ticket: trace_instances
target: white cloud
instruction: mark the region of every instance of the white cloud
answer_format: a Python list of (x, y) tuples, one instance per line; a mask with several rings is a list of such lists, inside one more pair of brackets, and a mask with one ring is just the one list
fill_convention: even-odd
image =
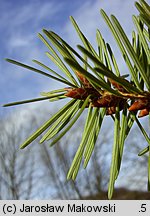
[(16, 4), (13, 8), (13, 3), (4, 5), (7, 9), (8, 13), (4, 12), (6, 11), (1, 11), (3, 12), (0, 21), (0, 26), (1, 30), (5, 36), (5, 37), (1, 38), (5, 41), (5, 45), (9, 53), (13, 53), (18, 47), (22, 48), (24, 46), (31, 48), (32, 41), (35, 39), (36, 35), (37, 32), (41, 30), (44, 24), (49, 19), (51, 21), (61, 8), (61, 4), (58, 4), (56, 8), (55, 3), (51, 1), (47, 1), (43, 4), (39, 1), (30, 1), (30, 4), (22, 4), (22, 6)]
[[(29, 1), (29, 4), (24, 3), (20, 5), (15, 1), (11, 2), (5, 2), (7, 1), (1, 3), (1, 9), (3, 9), (1, 12), (0, 26), (1, 36), (1, 49), (5, 49), (1, 53), (2, 57), (0, 60), (1, 62), (1, 74), (3, 71), (3, 79), (0, 80), (1, 90), (1, 94), (3, 94), (3, 99), (5, 100), (4, 96), (8, 91), (10, 92), (7, 99), (10, 100), (12, 96), (16, 101), (15, 96), (18, 98), (25, 98), (32, 97), (38, 93), (35, 89), (35, 86), (39, 87), (42, 86), (44, 87), (47, 82), (47, 87), (50, 83), (50, 79), (46, 79), (40, 78), (30, 71), (26, 71), (23, 69), (5, 62), (2, 58), (11, 58), (28, 64), (32, 63), (31, 61), (33, 58), (38, 59), (42, 59), (46, 58), (44, 54), (45, 46), (40, 43), (37, 34), (42, 28), (45, 25), (50, 26), (48, 20), (54, 20), (55, 15), (61, 10), (62, 4), (57, 4), (57, 8), (53, 1), (46, 1), (42, 4), (41, 1)], [(31, 79), (33, 79), (34, 87), (31, 86)], [(3, 90), (7, 87), (7, 91)], [(13, 3), (17, 3), (14, 6)], [(45, 86), (44, 90), (47, 90)], [(29, 82), (26, 80), (30, 80)]]
[(18, 34), (20, 35), (15, 34), (17, 35), (12, 35), (12, 36), (9, 41), (9, 44), (13, 50), (13, 48), (21, 47), (19, 48), (24, 47), (29, 46), (29, 45), (32, 39), (33, 41), (33, 38), (29, 37), (27, 38), (26, 36), (25, 39), (22, 35)]
[(31, 24), (31, 22), (33, 26), (32, 27), (36, 26), (38, 27), (39, 25), (46, 17), (50, 19), (61, 9), (62, 5), (63, 4), (58, 4), (57, 7), (56, 7), (54, 2), (50, 1), (46, 1), (43, 3), (40, 2), (42, 1), (29, 1), (31, 2), (27, 4), (25, 3), (21, 6), (16, 3), (13, 7), (12, 1), (11, 4), (4, 3), (4, 7), (6, 7), (8, 12), (9, 13), (5, 13), (5, 11), (1, 11), (3, 12), (2, 16), (3, 15), (0, 21), (1, 28), (8, 28), (11, 30), (17, 31), (18, 30), (13, 28), (16, 27), (25, 27), (22, 25)]

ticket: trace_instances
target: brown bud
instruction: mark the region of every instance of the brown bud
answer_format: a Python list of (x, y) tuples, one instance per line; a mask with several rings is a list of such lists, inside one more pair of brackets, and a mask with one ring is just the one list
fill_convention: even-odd
[(134, 111), (141, 110), (147, 108), (148, 104), (149, 103), (147, 99), (139, 99), (133, 103), (129, 108), (128, 110), (130, 111)]
[(107, 107), (116, 106), (120, 99), (117, 97), (113, 95), (106, 95), (104, 96), (103, 96), (96, 101), (100, 104), (101, 107)]
[(97, 101), (93, 101), (92, 103), (92, 107), (101, 107), (101, 106)]
[(88, 94), (88, 92), (83, 88), (66, 88), (64, 89), (68, 91), (65, 95), (65, 96), (77, 99), (79, 99), (83, 100), (87, 98)]
[[(125, 87), (123, 87), (115, 81), (113, 79), (109, 79), (110, 83), (117, 89), (121, 92), (128, 92), (123, 88)], [(128, 82), (127, 79), (126, 81)]]
[(110, 115), (115, 114), (116, 110), (116, 107), (114, 106), (110, 107), (108, 107), (106, 111), (106, 115)]
[(78, 77), (86, 89), (87, 88), (92, 88), (92, 86), (88, 80), (87, 80), (85, 76), (83, 76), (80, 72), (76, 71), (76, 73)]
[(148, 115), (150, 111), (150, 109), (146, 108), (147, 109), (142, 109), (139, 113), (138, 117), (140, 118)]

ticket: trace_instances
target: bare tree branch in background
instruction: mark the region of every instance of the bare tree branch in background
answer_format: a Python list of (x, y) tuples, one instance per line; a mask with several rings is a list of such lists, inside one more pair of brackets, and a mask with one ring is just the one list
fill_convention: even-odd
[[(71, 181), (66, 181), (66, 176), (78, 146), (79, 141), (81, 138), (80, 134), (83, 122), (84, 122), (84, 115), (77, 126), (72, 129), (61, 141), (51, 148), (48, 147), (48, 143), (40, 145), (35, 141), (30, 148), (23, 150), (19, 150), (19, 146), (26, 137), (39, 127), (40, 123), (45, 121), (45, 116), (49, 115), (49, 111), (43, 111), (45, 112), (38, 111), (39, 115), (36, 117), (33, 112), (14, 113), (13, 115), (6, 118), (1, 119), (0, 128), (0, 199), (83, 199), (86, 197), (93, 197), (97, 194), (103, 193), (107, 188), (111, 158), (108, 149), (112, 148), (112, 140), (110, 140), (111, 135), (107, 128), (103, 129), (98, 140), (91, 158), (91, 159), (85, 171), (81, 166), (79, 174), (75, 182)], [(128, 187), (129, 183), (133, 188), (138, 185), (144, 185), (145, 178), (141, 179), (141, 175), (146, 176), (146, 168), (139, 169), (139, 167), (144, 167), (147, 161), (147, 156), (143, 156), (137, 165), (137, 155), (144, 146), (143, 145), (144, 140), (138, 133), (136, 126), (131, 135), (133, 139), (128, 139), (125, 145), (125, 152), (127, 152), (124, 157), (124, 165), (121, 172), (121, 178), (126, 180), (122, 181), (118, 186), (123, 186)], [(128, 168), (132, 164), (133, 169), (129, 172)], [(137, 144), (137, 136), (139, 142)], [(136, 174), (140, 171), (139, 175)]]
[[(23, 139), (24, 139), (23, 118), (22, 121), (18, 121), (19, 117), (21, 118), (21, 115), (17, 114), (13, 114), (13, 116), (9, 116), (9, 118), (1, 119), (0, 128), (1, 133), (0, 134), (0, 185), (1, 193), (0, 198), (3, 199), (30, 199), (30, 193), (32, 186), (33, 171), (32, 166), (33, 168), (34, 158), (29, 154), (31, 154), (31, 150), (27, 149), (26, 151), (22, 152), (19, 150), (19, 146)], [(26, 128), (26, 132), (28, 133), (32, 126), (32, 123), (29, 128)], [(34, 118), (32, 116), (31, 119), (31, 123), (33, 122)]]

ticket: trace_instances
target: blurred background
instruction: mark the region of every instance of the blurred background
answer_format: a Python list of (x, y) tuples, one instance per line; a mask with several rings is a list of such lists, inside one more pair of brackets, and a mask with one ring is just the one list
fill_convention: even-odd
[[(38, 60), (61, 73), (49, 60), (44, 53), (48, 50), (37, 36), (38, 32), (42, 33), (42, 29), (52, 30), (58, 34), (74, 48), (81, 43), (69, 19), (70, 14), (74, 17), (81, 29), (92, 44), (96, 49), (96, 28), (100, 29), (104, 38), (111, 46), (115, 54), (121, 73), (127, 73), (127, 69), (113, 38), (108, 28), (100, 14), (100, 9), (103, 8), (108, 15), (113, 14), (118, 18), (126, 33), (131, 38), (133, 26), (132, 19), (132, 15), (137, 13), (134, 4), (134, 0), (128, 0), (124, 1), (118, 0), (90, 0), (82, 1), (78, 0), (74, 1), (64, 0), (28, 0), (24, 1), (14, 0), (0, 0), (0, 45), (1, 49), (0, 56), (0, 131), (0, 199), (107, 199), (106, 193), (108, 184), (111, 159), (111, 152), (113, 141), (113, 122), (111, 118), (106, 117), (95, 149), (89, 164), (85, 171), (82, 166), (75, 182), (70, 181), (66, 181), (66, 176), (76, 151), (80, 142), (85, 119), (85, 114), (80, 118), (76, 124), (61, 141), (50, 149), (48, 143), (41, 145), (38, 144), (39, 138), (24, 150), (20, 150), (19, 146), (25, 139), (62, 106), (64, 102), (40, 102), (27, 105), (5, 108), (2, 105), (9, 102), (39, 97), (40, 92), (53, 90), (60, 87), (58, 83), (27, 70), (10, 64), (3, 59), (10, 58), (33, 66), (32, 59)], [(138, 154), (147, 144), (135, 124), (126, 142), (122, 165), (120, 174), (115, 186), (116, 190), (113, 198), (122, 199), (149, 199), (150, 195), (146, 192), (147, 188), (147, 156), (138, 157)], [(143, 124), (148, 132), (148, 121), (146, 117), (143, 120)]]

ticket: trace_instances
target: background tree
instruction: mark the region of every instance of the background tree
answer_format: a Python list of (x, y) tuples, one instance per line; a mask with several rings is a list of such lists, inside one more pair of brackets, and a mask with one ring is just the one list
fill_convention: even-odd
[[(1, 119), (0, 128), (1, 133), (0, 134), (0, 171), (1, 169), (0, 176), (0, 191), (1, 189), (0, 195), (1, 199), (30, 199), (31, 197), (31, 193), (34, 180), (34, 170), (35, 156), (32, 151), (29, 150), (31, 149), (27, 149), (24, 153), (20, 151), (18, 147), (19, 147), (20, 141), (24, 139), (24, 135), (29, 132), (29, 131), (32, 127), (32, 122), (34, 125), (34, 117), (32, 116), (30, 127), (30, 128), (25, 125), (23, 125), (24, 120), (23, 122), (24, 115), (18, 115), (18, 113), (15, 113), (11, 116)], [(18, 117), (22, 118), (22, 120), (17, 120)]]
[[(43, 109), (37, 107), (36, 112), (32, 110), (24, 110), (20, 112), (14, 113), (9, 116), (1, 118), (0, 149), (0, 171), (0, 199), (86, 199), (90, 198), (94, 200), (97, 196), (100, 199), (106, 198), (106, 193), (109, 177), (109, 170), (111, 159), (111, 153), (107, 150), (112, 148), (112, 143), (111, 136), (113, 132), (113, 126), (109, 121), (109, 133), (105, 123), (102, 129), (102, 134), (100, 137), (99, 142), (97, 142), (88, 167), (84, 170), (80, 170), (79, 174), (75, 182), (71, 181), (66, 181), (66, 176), (73, 158), (78, 146), (78, 143), (81, 138), (81, 133), (82, 124), (84, 124), (84, 115), (66, 136), (53, 147), (49, 148), (47, 144), (39, 145), (37, 140), (33, 143), (31, 147), (24, 150), (19, 150), (20, 143), (33, 131), (38, 128), (41, 123), (45, 121), (46, 116), (49, 114), (49, 110), (42, 111)], [(147, 156), (143, 156), (139, 161), (136, 156), (143, 147), (144, 138), (140, 134), (136, 126), (131, 132), (132, 140), (130, 137), (127, 141), (124, 156), (123, 158), (124, 162), (121, 168), (121, 175), (117, 187), (124, 187), (127, 189), (122, 192), (130, 199), (133, 195), (127, 195), (128, 189), (141, 190), (141, 189), (145, 190), (144, 186), (146, 181), (147, 175), (146, 173), (147, 169)], [(117, 190), (118, 197), (122, 196), (121, 192)], [(138, 146), (136, 139), (138, 138)], [(36, 113), (40, 113), (37, 116)], [(131, 169), (128, 167), (134, 167)]]

